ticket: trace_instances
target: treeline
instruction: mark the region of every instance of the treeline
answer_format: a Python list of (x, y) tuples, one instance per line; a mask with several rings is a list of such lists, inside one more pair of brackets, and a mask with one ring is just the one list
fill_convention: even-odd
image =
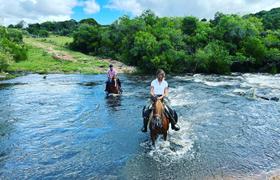
[(11, 63), (15, 61), (16, 62), (23, 60), (25, 60), (27, 57), (27, 49), (24, 44), (23, 41), (23, 39), (22, 32), (16, 29), (10, 29), (3, 27), (0, 26), (0, 72), (5, 71)]
[(84, 19), (78, 22), (77, 21), (72, 19), (70, 20), (58, 22), (53, 22), (49, 21), (41, 23), (28, 24), (27, 28), (26, 26), (25, 28), (25, 23), (24, 21), (20, 21), (18, 24), (14, 25), (10, 25), (7, 27), (12, 28), (23, 29), (27, 30), (28, 33), (35, 37), (48, 37), (50, 33), (53, 34), (64, 36), (68, 36), (72, 34), (75, 30), (77, 30), (80, 25), (84, 24), (96, 26), (100, 26), (94, 19), (90, 18), (86, 19)]
[(269, 11), (262, 11), (255, 14), (251, 14), (247, 16), (253, 16), (262, 19), (263, 24), (265, 29), (276, 30), (280, 29), (280, 8), (275, 8)]
[(153, 72), (158, 68), (162, 68), (168, 72), (181, 73), (189, 72), (194, 73), (216, 73), (220, 74), (227, 73), (234, 71), (243, 72), (268, 72), (275, 73), (280, 72), (280, 29), (276, 25), (272, 28), (268, 26), (264, 27), (266, 19), (261, 19), (251, 15), (242, 17), (237, 15), (226, 15), (221, 13), (217, 13), (214, 19), (209, 21), (205, 19), (200, 20), (194, 17), (157, 17), (153, 12), (148, 10), (138, 17), (131, 19), (126, 16), (120, 18), (112, 24), (106, 27), (86, 25), (86, 24), (80, 25), (73, 35), (74, 40), (70, 45), (71, 49), (94, 55), (110, 57), (124, 62), (130, 65), (134, 65), (146, 72)]

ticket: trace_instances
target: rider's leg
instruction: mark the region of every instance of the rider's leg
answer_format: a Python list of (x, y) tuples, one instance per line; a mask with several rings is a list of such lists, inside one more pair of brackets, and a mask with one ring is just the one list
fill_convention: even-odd
[(106, 83), (105, 91), (108, 91), (109, 80), (107, 80)]
[(169, 119), (171, 124), (171, 128), (176, 131), (180, 130), (180, 128), (177, 124), (178, 120), (178, 117), (176, 111), (171, 108), (169, 104), (169, 102), (166, 98), (164, 101), (165, 107), (165, 112)]
[(117, 82), (119, 86), (120, 88), (121, 86), (121, 82), (119, 78), (117, 78)]
[(123, 92), (121, 85), (121, 82), (119, 78), (117, 78), (117, 82), (121, 92)]
[(152, 104), (150, 100), (147, 106), (144, 106), (142, 113), (143, 119), (143, 126), (141, 130), (143, 132), (147, 132), (147, 128), (149, 119), (152, 112), (152, 108), (151, 110)]

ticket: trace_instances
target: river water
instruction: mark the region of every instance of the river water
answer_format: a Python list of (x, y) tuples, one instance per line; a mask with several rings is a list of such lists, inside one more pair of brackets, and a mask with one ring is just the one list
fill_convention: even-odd
[(150, 81), (155, 77), (147, 76), (143, 77), (128, 75), (121, 75), (124, 92), (120, 97), (106, 97), (104, 91), (104, 83), (105, 75), (68, 75), (56, 74), (48, 75), (44, 80), (43, 75), (32, 74), (0, 82), (0, 179), (231, 179), (255, 178), (264, 179), (266, 173), (280, 169), (280, 75), (252, 74), (234, 74), (230, 76), (203, 75), (199, 74), (193, 75), (166, 77), (170, 87), (170, 94), (171, 104), (178, 112), (181, 130), (177, 132), (169, 130), (168, 141), (164, 142), (162, 138), (158, 139), (155, 147), (151, 146), (148, 133), (139, 132), (142, 125), (141, 111), (149, 96), (149, 89)]

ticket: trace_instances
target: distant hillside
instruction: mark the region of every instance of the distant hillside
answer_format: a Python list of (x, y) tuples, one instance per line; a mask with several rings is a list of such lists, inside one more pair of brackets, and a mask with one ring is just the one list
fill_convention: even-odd
[(262, 19), (263, 24), (265, 29), (269, 29), (274, 30), (280, 29), (280, 8), (275, 8), (268, 11), (261, 11), (255, 14), (251, 14), (248, 16), (254, 16), (258, 18)]
[(24, 25), (24, 21), (19, 22), (17, 25), (10, 25), (7, 27), (11, 28), (15, 28), (26, 29), (28, 33), (29, 33), (34, 36), (39, 37), (48, 37), (50, 33), (63, 36), (67, 36), (73, 33), (80, 25), (85, 24), (92, 26), (100, 26), (96, 21), (96, 20), (92, 18), (87, 18), (89, 19), (84, 19), (80, 21), (79, 22), (73, 19), (65, 21), (55, 22), (49, 21), (41, 23), (28, 24), (28, 25), (26, 28)]

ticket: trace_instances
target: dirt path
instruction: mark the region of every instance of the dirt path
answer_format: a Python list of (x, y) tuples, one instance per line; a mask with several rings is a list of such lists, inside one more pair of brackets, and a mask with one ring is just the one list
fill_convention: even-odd
[[(32, 39), (31, 41), (30, 39), (25, 41), (28, 44), (35, 47), (43, 49), (46, 53), (50, 54), (54, 59), (62, 61), (68, 61), (75, 62), (79, 61), (73, 54), (63, 50), (57, 50), (58, 48), (61, 49), (61, 47), (47, 42), (42, 42), (36, 39)], [(128, 66), (121, 62), (115, 60), (109, 59), (102, 59), (100, 58), (87, 55), (83, 55), (85, 56), (89, 59), (93, 59), (94, 58), (98, 61), (106, 62), (109, 64), (113, 64), (114, 68), (116, 69), (118, 73), (132, 73), (136, 71), (136, 68), (131, 66)], [(108, 67), (107, 67), (99, 66), (101, 67), (96, 67), (100, 73), (101, 72), (106, 73), (108, 69)], [(78, 53), (74, 51), (73, 51), (73, 53)]]

